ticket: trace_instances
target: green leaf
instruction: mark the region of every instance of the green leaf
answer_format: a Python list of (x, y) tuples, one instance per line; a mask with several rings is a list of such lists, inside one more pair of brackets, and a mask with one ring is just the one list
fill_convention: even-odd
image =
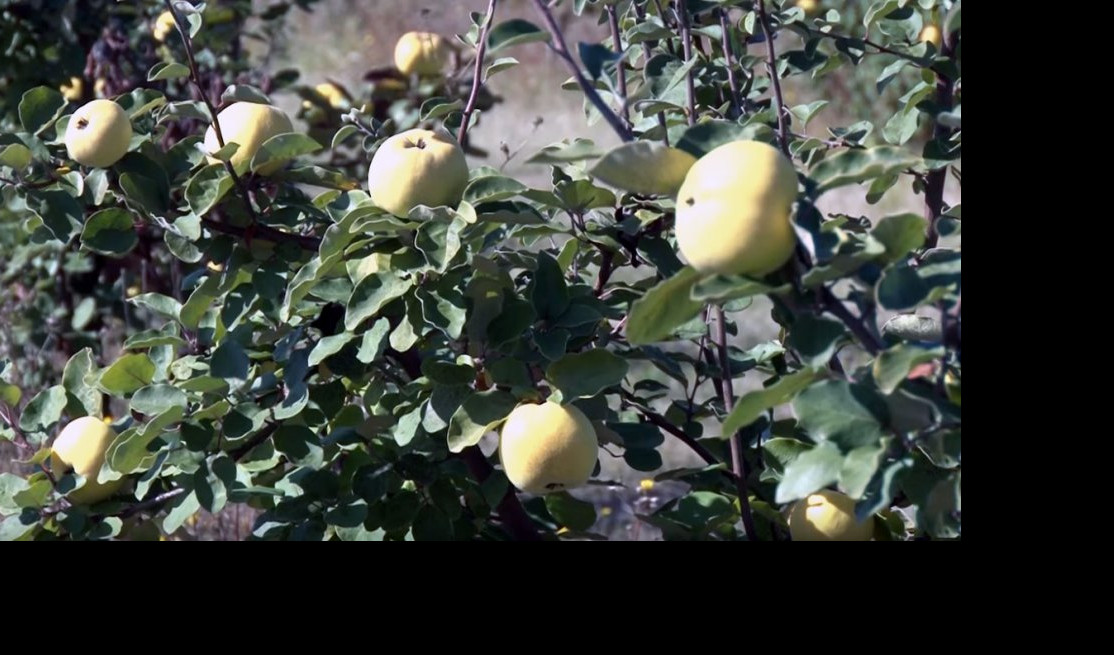
[(720, 145), (744, 139), (747, 129), (737, 123), (720, 120), (713, 120), (704, 122), (688, 128), (676, 145), (677, 149), (687, 152), (698, 159)]
[(811, 169), (810, 175), (817, 183), (817, 195), (835, 188), (897, 173), (920, 163), (920, 158), (900, 148), (893, 146), (883, 146), (867, 149), (850, 149), (842, 151), (822, 160)]
[(874, 445), (881, 439), (883, 427), (890, 419), (887, 405), (874, 389), (862, 383), (850, 383), (844, 380), (824, 380), (802, 391), (793, 402), (793, 408), (799, 420), (799, 424), (816, 443), (830, 442), (840, 446), (845, 452), (861, 446)]
[(898, 262), (886, 269), (876, 287), (876, 293), (879, 304), (886, 309), (897, 311), (911, 310), (923, 304), (940, 298), (951, 289), (957, 289), (961, 280), (961, 256), (959, 252), (942, 250), (935, 250), (928, 253), (922, 260), (920, 266), (913, 268), (906, 262)]
[(186, 78), (190, 76), (190, 70), (186, 65), (176, 62), (160, 62), (152, 66), (148, 73), (147, 80), (152, 81)]
[(818, 370), (806, 368), (781, 377), (773, 384), (760, 390), (750, 392), (741, 397), (733, 410), (724, 421), (721, 438), (728, 438), (740, 429), (754, 422), (767, 410), (778, 406), (786, 402), (823, 374)]
[(804, 453), (814, 448), (814, 445), (790, 438), (784, 437), (774, 437), (762, 444), (762, 448), (766, 456), (766, 463), (772, 468), (778, 471), (784, 471), (785, 467), (794, 461)]
[(501, 57), (489, 64), (483, 75), (482, 81), (486, 82), (490, 77), (498, 73), (511, 68), (519, 64), (518, 60), (512, 57)]
[(132, 217), (127, 211), (116, 208), (109, 208), (97, 212), (89, 218), (82, 232), (81, 237), (82, 244), (87, 248), (99, 254), (115, 257), (122, 257), (132, 250), (138, 243), (138, 238)]
[[(66, 105), (65, 98), (55, 89), (44, 86), (39, 86), (26, 91), (21, 98), (18, 107), (18, 114), (23, 127), (28, 133), (37, 134), (50, 125), (60, 116)], [(9, 45), (15, 46), (14, 42)]]
[(720, 523), (731, 520), (737, 520), (738, 516), (731, 498), (724, 495), (709, 491), (693, 491), (679, 500), (675, 509), (662, 514), (688, 527), (698, 534), (708, 534)]
[(463, 199), (473, 205), (478, 205), (482, 203), (506, 200), (519, 195), (529, 188), (512, 178), (496, 175), (488, 175), (471, 180), (465, 189)]
[(129, 299), (128, 302), (140, 307), (146, 308), (159, 315), (172, 320), (177, 320), (180, 314), (182, 307), (181, 303), (172, 297), (157, 293), (144, 293)]
[(704, 304), (692, 300), (690, 296), (694, 286), (700, 279), (700, 275), (691, 267), (687, 266), (673, 276), (659, 283), (632, 304), (626, 330), (627, 337), (632, 345), (642, 345), (665, 340), (680, 326), (699, 315)]
[(20, 420), (20, 429), (27, 432), (45, 431), (59, 421), (67, 403), (65, 388), (59, 385), (55, 385), (36, 394), (23, 410)]
[(564, 491), (546, 494), (544, 498), (546, 509), (559, 525), (575, 531), (582, 531), (590, 529), (596, 522), (595, 506), (591, 503), (577, 499)]
[(450, 222), (440, 221), (428, 221), (421, 224), (416, 231), (415, 240), (415, 246), (424, 254), (429, 266), (440, 273), (444, 273), (461, 248), (460, 234), (467, 225), (459, 219), (454, 219)]
[(596, 146), (592, 140), (580, 138), (575, 138), (572, 143), (559, 142), (546, 146), (539, 152), (528, 159), (525, 163), (540, 164), (563, 164), (590, 159), (596, 159), (604, 154)]
[(256, 172), (265, 167), (288, 161), (297, 157), (313, 153), (323, 148), (320, 144), (305, 134), (297, 133), (287, 133), (274, 136), (263, 143), (253, 157), (251, 163), (250, 170)]
[(815, 368), (823, 368), (835, 353), (840, 341), (845, 334), (845, 328), (841, 322), (805, 314), (799, 317), (792, 327), (787, 343), (789, 347), (797, 351), (803, 358), (804, 363), (808, 366)]
[(309, 355), (308, 363), (311, 367), (317, 365), (329, 357), (341, 351), (346, 344), (356, 337), (353, 333), (344, 332), (339, 334), (323, 337), (317, 342)]
[(216, 349), (211, 356), (210, 371), (212, 376), (226, 379), (239, 380), (247, 380), (250, 361), (240, 344), (235, 341), (227, 340)]
[(844, 462), (844, 456), (836, 444), (830, 442), (826, 442), (802, 453), (786, 466), (776, 491), (775, 502), (782, 504), (801, 499), (838, 481)]
[(423, 102), (419, 110), (419, 116), (421, 121), (428, 121), (442, 118), (455, 111), (459, 111), (463, 109), (463, 102), (459, 98), (451, 100), (444, 97), (432, 97)]
[[(62, 379), (62, 385), (68, 394), (76, 400), (86, 415), (99, 416), (102, 410), (102, 396), (99, 390), (89, 384), (97, 370), (91, 348), (86, 347), (71, 357), (64, 368)], [(77, 407), (68, 407), (68, 413), (78, 416)]]
[(152, 383), (156, 368), (154, 362), (145, 354), (125, 354), (102, 372), (99, 382), (100, 387), (106, 392), (113, 395), (123, 396), (138, 390)]
[(169, 384), (157, 384), (142, 388), (135, 393), (131, 400), (131, 409), (145, 415), (156, 415), (174, 406), (185, 408), (187, 404), (187, 397), (185, 392)]
[(0, 148), (0, 166), (5, 166), (21, 171), (31, 164), (32, 158), (31, 150), (21, 143), (13, 143)]
[(537, 266), (531, 299), (533, 306), (538, 317), (544, 319), (555, 319), (559, 317), (567, 310), (569, 303), (568, 291), (563, 272), (559, 267), (555, 259), (544, 251), (537, 254)]
[(546, 377), (561, 393), (566, 400), (591, 397), (610, 387), (620, 384), (628, 372), (629, 364), (625, 359), (607, 350), (600, 348), (595, 348), (583, 352), (565, 355), (548, 367)]
[(17, 407), (22, 397), (22, 392), (20, 388), (16, 386), (0, 380), (0, 403), (4, 403), (13, 407)]
[(728, 301), (760, 295), (780, 294), (792, 290), (792, 285), (787, 283), (777, 286), (772, 286), (750, 277), (734, 275), (729, 276), (716, 274), (699, 280), (693, 287), (690, 296), (692, 300), (703, 303), (722, 303)]
[(683, 183), (689, 170), (696, 161), (694, 156), (685, 151), (649, 141), (636, 141), (618, 146), (601, 158), (588, 172), (595, 178), (609, 185), (632, 192), (645, 195), (651, 194), (673, 196)]
[(813, 102), (792, 107), (789, 111), (801, 122), (802, 128), (807, 128), (808, 124), (816, 114), (829, 104), (829, 100), (818, 100)]
[(345, 317), (345, 329), (354, 332), (361, 322), (376, 315), (388, 302), (402, 296), (413, 287), (413, 279), (404, 279), (394, 272), (386, 271), (371, 274), (367, 276), (356, 285), (347, 303), (347, 309)]
[(366, 363), (370, 363), (381, 356), (387, 346), (390, 330), (390, 321), (386, 318), (381, 318), (375, 322), (371, 328), (364, 333), (359, 351), (357, 353), (357, 359), (361, 362)]
[(921, 215), (908, 213), (883, 217), (870, 233), (886, 246), (886, 253), (884, 258), (887, 263), (897, 261), (923, 245), (926, 232), (926, 221)]
[(503, 421), (518, 404), (517, 399), (509, 393), (495, 389), (469, 396), (454, 413), (450, 419), (447, 436), (449, 451), (456, 453), (462, 452), (464, 448), (478, 444), (483, 436), (494, 426)]
[(492, 28), (488, 34), (488, 53), (493, 54), (503, 49), (522, 44), (549, 40), (549, 34), (530, 22), (522, 19), (513, 19), (499, 24)]
[(891, 394), (907, 377), (914, 367), (920, 364), (930, 362), (944, 355), (944, 348), (938, 348), (928, 349), (906, 344), (901, 344), (880, 353), (873, 363), (873, 375), (876, 383), (881, 391), (886, 394)]
[(0, 516), (5, 516), (19, 513), (23, 506), (16, 500), (16, 496), (27, 491), (30, 487), (28, 481), (14, 474), (4, 472), (0, 474)]
[(185, 198), (192, 212), (199, 216), (203, 216), (219, 203), (224, 196), (233, 188), (234, 182), (223, 164), (212, 164), (201, 169), (187, 182), (185, 190)]

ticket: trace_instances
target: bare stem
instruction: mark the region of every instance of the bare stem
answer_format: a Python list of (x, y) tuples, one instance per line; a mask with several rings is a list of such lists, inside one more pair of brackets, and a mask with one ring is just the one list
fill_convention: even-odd
[(473, 74), (473, 82), (467, 103), (463, 113), (462, 123), (458, 135), (458, 141), (462, 146), (465, 142), (471, 118), (475, 110), (482, 81), (483, 65), (486, 53), (488, 35), (494, 18), (497, 0), (489, 0), (485, 21), (481, 29), (478, 42)]
[[(669, 146), (668, 128), (664, 112), (658, 112), (656, 117), (663, 134), (663, 141), (666, 146)], [(643, 42), (643, 68), (644, 70), (652, 55), (652, 42)], [(636, 1), (633, 5), (637, 19), (640, 23), (645, 21), (646, 17), (645, 10)]]

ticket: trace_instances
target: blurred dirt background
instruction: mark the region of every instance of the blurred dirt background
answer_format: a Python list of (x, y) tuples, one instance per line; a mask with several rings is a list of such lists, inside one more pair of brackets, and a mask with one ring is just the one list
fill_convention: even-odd
[[(302, 71), (301, 83), (312, 84), (332, 79), (355, 91), (363, 89), (363, 74), (372, 68), (391, 64), (395, 41), (408, 30), (428, 30), (450, 35), (467, 28), (470, 11), (485, 11), (487, 0), (328, 0), (315, 5), (312, 12), (292, 9), (286, 28), (269, 50), (255, 45), (252, 56), (272, 70), (291, 67)], [(470, 133), (473, 143), (493, 154), (487, 159), (471, 158), (470, 165), (502, 165), (501, 142), (518, 153), (505, 168), (507, 174), (531, 185), (549, 184), (549, 167), (522, 163), (542, 147), (565, 138), (586, 137), (605, 147), (619, 143), (604, 123), (588, 126), (580, 93), (559, 88), (570, 74), (543, 43), (516, 46), (510, 54), (521, 64), (494, 77), (490, 88), (505, 100), (483, 115), (482, 122)], [(593, 531), (617, 540), (661, 538), (657, 529), (639, 521), (634, 513), (646, 513), (684, 492), (685, 486), (675, 482), (642, 485), (652, 474), (632, 470), (622, 461), (601, 450), (601, 479), (622, 485), (593, 484), (572, 493), (596, 504), (599, 519)], [(845, 187), (823, 195), (819, 204), (821, 211), (877, 218), (898, 212), (923, 212), (923, 201), (913, 193), (908, 175), (876, 205), (866, 203), (864, 187)], [(214, 517), (203, 511), (169, 540), (237, 540), (249, 536), (256, 511), (237, 505)], [(761, 297), (748, 309), (735, 317), (740, 327), (734, 343), (745, 350), (777, 336), (777, 325), (769, 318), (770, 304)], [(783, 85), (789, 106), (831, 96), (832, 86), (872, 84), (869, 80), (830, 77), (822, 87), (792, 78)], [(556, 11), (570, 44), (580, 41), (598, 42), (608, 37), (607, 29), (592, 18), (574, 16), (566, 3)], [(838, 100), (827, 106), (808, 126), (808, 134), (824, 137), (827, 125), (847, 125), (864, 117), (842, 113)], [(688, 448), (668, 436), (661, 450), (665, 470), (703, 464)], [(519, 17), (536, 22), (535, 10), (529, 0), (504, 0), (499, 4), (498, 21)], [(761, 386), (762, 374), (751, 374), (735, 381), (737, 395)], [(279, 94), (273, 99), (293, 116), (301, 100), (291, 94)], [(12, 470), (14, 454), (7, 444), (0, 444), (0, 471)], [(951, 205), (959, 201), (959, 191), (950, 175), (945, 200)], [(676, 382), (648, 367), (644, 374), (682, 391)], [(490, 434), (481, 447), (490, 454), (496, 442)], [(870, 117), (879, 131), (889, 114)], [(255, 0), (257, 10), (269, 5), (271, 0)], [(751, 46), (752, 54), (763, 54), (760, 44)], [(715, 434), (718, 426), (708, 425), (704, 434)], [(825, 5), (838, 7), (848, 3), (828, 1)], [(943, 246), (958, 245), (945, 239)]]

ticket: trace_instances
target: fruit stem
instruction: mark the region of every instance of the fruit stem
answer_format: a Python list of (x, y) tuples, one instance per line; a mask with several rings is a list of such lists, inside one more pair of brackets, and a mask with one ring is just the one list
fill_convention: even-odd
[(458, 142), (463, 146), (466, 141), (469, 125), (476, 106), (481, 85), (482, 69), (486, 53), (488, 36), (494, 17), (497, 0), (489, 0), (485, 21), (480, 32), (474, 68), (472, 86), (464, 112), (458, 135)]

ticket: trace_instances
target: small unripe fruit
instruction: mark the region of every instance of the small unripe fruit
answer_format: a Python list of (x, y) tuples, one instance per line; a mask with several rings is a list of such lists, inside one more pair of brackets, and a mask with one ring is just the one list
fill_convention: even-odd
[(822, 490), (797, 502), (792, 508), (788, 521), (792, 539), (796, 541), (869, 541), (873, 535), (873, 520), (869, 518), (861, 523), (855, 519), (855, 501), (842, 493), (830, 490)]
[(790, 217), (797, 190), (797, 177), (792, 163), (776, 148), (760, 141), (736, 141), (719, 146), (699, 159), (688, 172), (677, 196), (676, 235), (679, 248), (690, 264), (700, 273), (763, 276), (783, 266), (793, 254), (796, 240)]
[(129, 118), (120, 105), (110, 100), (99, 99), (89, 102), (78, 109), (70, 118), (64, 139), (69, 157), (83, 165), (96, 168), (106, 168), (114, 164), (126, 154), (132, 135), (132, 129)]
[(394, 53), (394, 58), (397, 69), (405, 75), (435, 76), (440, 74), (448, 61), (450, 53), (450, 45), (439, 35), (434, 33), (413, 31), (405, 34), (398, 40)]
[(544, 402), (540, 404), (522, 404), (514, 409), (502, 427), (499, 446), (499, 457), (507, 477), (516, 488), (534, 494), (543, 494), (573, 488), (585, 484), (591, 475), (597, 462), (599, 445), (595, 431), (589, 419), (575, 406)]

